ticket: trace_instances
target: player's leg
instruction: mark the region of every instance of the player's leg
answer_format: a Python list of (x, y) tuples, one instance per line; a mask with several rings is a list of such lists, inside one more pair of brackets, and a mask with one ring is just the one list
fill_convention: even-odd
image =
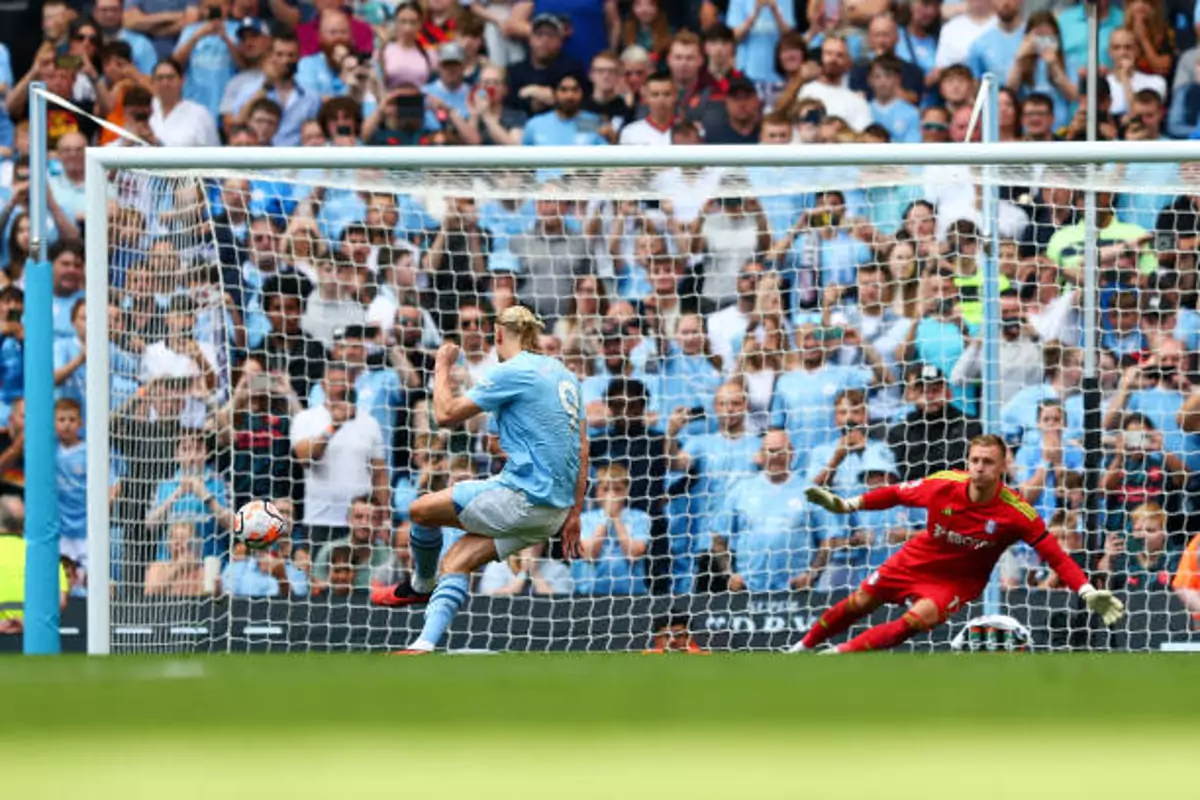
[(884, 599), (860, 587), (848, 596), (825, 611), (817, 622), (809, 629), (800, 643), (790, 648), (789, 652), (801, 652), (813, 649), (833, 637), (849, 629), (855, 622), (871, 613), (884, 603)]
[(442, 547), (442, 526), (463, 528), (458, 515), (458, 508), (455, 503), (453, 487), (421, 496), (411, 503), (409, 509), (410, 523), (410, 550), (413, 561), (413, 576), (410, 587), (418, 595), (428, 594), (433, 589), (437, 579), (438, 562)]
[(407, 648), (411, 651), (429, 652), (434, 649), (468, 597), (470, 573), (497, 558), (497, 540), (479, 534), (467, 533), (452, 546), (442, 560), (440, 576), (425, 611), (425, 620), (419, 638)]
[(897, 645), (917, 634), (930, 630), (943, 622), (946, 616), (936, 601), (928, 598), (920, 598), (898, 619), (877, 625), (860, 634), (837, 648), (838, 653), (844, 653), (888, 649)]

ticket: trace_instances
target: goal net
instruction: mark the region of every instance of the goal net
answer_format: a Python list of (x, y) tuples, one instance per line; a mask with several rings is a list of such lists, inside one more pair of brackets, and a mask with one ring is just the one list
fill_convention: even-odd
[[(88, 258), (91, 284), (108, 281), (107, 315), (89, 327), (108, 338), (109, 476), (109, 520), (92, 520), (89, 535), (109, 541), (108, 644), (112, 651), (398, 649), (416, 637), (423, 612), (378, 603), (410, 570), (408, 505), (421, 494), (497, 473), (506, 459), (488, 418), (440, 430), (431, 415), (433, 353), (446, 340), (463, 348), (452, 378), (456, 392), (472, 387), (495, 362), (492, 323), (499, 311), (522, 302), (546, 320), (542, 349), (559, 357), (580, 378), (592, 450), (582, 558), (566, 564), (556, 539), (481, 570), (445, 644), (450, 650), (625, 650), (690, 644), (717, 649), (767, 649), (788, 645), (926, 525), (923, 513), (900, 509), (833, 518), (805, 504), (803, 489), (818, 483), (844, 495), (961, 466), (972, 435), (997, 432), (1013, 447), (1007, 478), (1094, 581), (1122, 593), (1131, 612), (1115, 631), (1103, 631), (1024, 544), (1006, 553), (987, 593), (914, 649), (945, 648), (967, 620), (985, 613), (1011, 616), (1032, 632), (1033, 648), (1163, 648), (1190, 642), (1200, 593), (1191, 489), (1200, 461), (1200, 405), (1196, 399), (1198, 168), (1182, 163), (929, 165), (779, 166), (545, 167), (532, 152), (522, 167), (385, 169), (369, 152), (358, 168), (325, 168), (314, 151), (309, 169), (120, 167), (103, 172), (93, 152), (106, 219), (88, 229), (91, 254), (106, 233), (107, 259)], [(1084, 431), (1085, 189), (1096, 192), (1099, 321), (1094, 352), (1102, 404), (1098, 449)], [(231, 540), (232, 511), (250, 499), (270, 499), (293, 520), (293, 535), (270, 552), (247, 552)], [(984, 323), (990, 271), (998, 273), (995, 336)], [(332, 414), (352, 419), (319, 449)]]

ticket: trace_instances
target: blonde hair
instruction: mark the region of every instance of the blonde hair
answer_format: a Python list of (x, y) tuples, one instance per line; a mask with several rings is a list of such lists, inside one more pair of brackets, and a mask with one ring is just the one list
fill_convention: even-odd
[(1157, 519), (1161, 527), (1165, 529), (1167, 524), (1167, 513), (1156, 503), (1151, 502), (1139, 505), (1129, 512), (1131, 527), (1135, 527), (1140, 519)]
[(523, 350), (541, 353), (540, 336), (545, 328), (545, 323), (539, 316), (526, 306), (514, 305), (501, 312), (497, 319), (497, 324), (516, 334)]
[(596, 482), (607, 481), (611, 482), (620, 481), (628, 484), (629, 480), (629, 473), (626, 467), (619, 463), (610, 462), (601, 464), (596, 467)]

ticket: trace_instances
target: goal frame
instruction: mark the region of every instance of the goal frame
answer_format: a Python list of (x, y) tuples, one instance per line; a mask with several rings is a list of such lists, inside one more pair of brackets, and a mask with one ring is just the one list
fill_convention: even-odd
[[(751, 167), (782, 168), (908, 165), (985, 167), (1041, 164), (1098, 166), (1111, 162), (1154, 163), (1200, 161), (1200, 141), (1161, 142), (1082, 142), (963, 144), (847, 144), (790, 146), (722, 145), (687, 147), (579, 147), (497, 148), (493, 147), (403, 148), (372, 147), (315, 149), (298, 147), (204, 148), (107, 147), (87, 149), (85, 199), (89, 224), (86, 229), (87, 328), (88, 341), (108, 342), (108, 293), (95, 288), (108, 285), (107, 187), (110, 170), (198, 171), (212, 168), (258, 170), (307, 168), (413, 170), (440, 169), (555, 169)], [(87, 490), (89, 582), (87, 601), (87, 652), (93, 656), (111, 653), (110, 511), (108, 501), (110, 444), (109, 425), (89, 426), (87, 445)], [(87, 419), (109, 418), (109, 355), (106, 346), (89, 349), (87, 377)], [(1095, 190), (1087, 189), (1085, 291), (1093, 310), (1096, 266)], [(1093, 326), (1095, 314), (1086, 314), (1088, 326)], [(1094, 348), (1095, 338), (1084, 338)]]

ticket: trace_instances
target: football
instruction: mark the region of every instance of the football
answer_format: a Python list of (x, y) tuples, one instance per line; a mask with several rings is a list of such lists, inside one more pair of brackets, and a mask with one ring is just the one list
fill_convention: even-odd
[(247, 503), (237, 510), (234, 522), (234, 534), (237, 540), (245, 543), (248, 548), (253, 550), (264, 549), (272, 545), (288, 533), (288, 522), (277, 508), (271, 502), (255, 500)]

